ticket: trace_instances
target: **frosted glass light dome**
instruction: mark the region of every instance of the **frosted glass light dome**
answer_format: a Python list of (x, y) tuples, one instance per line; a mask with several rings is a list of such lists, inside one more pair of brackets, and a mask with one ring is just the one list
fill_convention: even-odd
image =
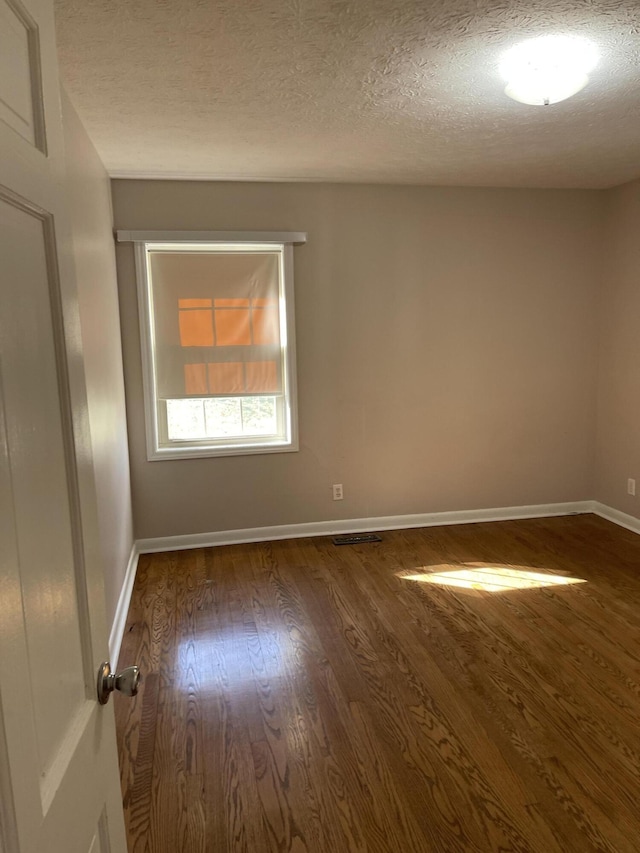
[(588, 74), (597, 64), (599, 57), (596, 46), (590, 41), (582, 37), (563, 35), (549, 35), (528, 40), (515, 45), (504, 54), (500, 63), (500, 73), (506, 81), (505, 94), (517, 101), (531, 105), (549, 105), (567, 99), (585, 87), (589, 80)]

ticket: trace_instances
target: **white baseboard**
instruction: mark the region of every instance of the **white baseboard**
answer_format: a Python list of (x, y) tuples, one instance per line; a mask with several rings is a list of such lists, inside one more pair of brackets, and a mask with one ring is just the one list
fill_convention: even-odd
[(640, 519), (615, 509), (599, 502), (595, 501), (593, 504), (593, 512), (597, 515), (618, 525), (638, 534), (640, 534)]
[(109, 639), (109, 646), (111, 665), (114, 670), (117, 665), (140, 554), (244, 543), (250, 543), (316, 536), (327, 536), (371, 531), (375, 532), (387, 530), (547, 517), (592, 513), (640, 535), (640, 519), (634, 517), (596, 501), (581, 501), (550, 504), (379, 517), (315, 522), (143, 539), (137, 540), (132, 547)]
[(109, 651), (111, 668), (114, 672), (117, 666), (120, 650), (125, 628), (140, 552), (137, 541), (133, 543), (128, 562), (109, 638)]
[(138, 553), (148, 553), (245, 543), (269, 541), (294, 538), (337, 535), (345, 533), (372, 532), (397, 529), (533, 518), (587, 513), (594, 512), (594, 501), (581, 501), (527, 506), (471, 510), (326, 521), (295, 524), (143, 539), (137, 540)]

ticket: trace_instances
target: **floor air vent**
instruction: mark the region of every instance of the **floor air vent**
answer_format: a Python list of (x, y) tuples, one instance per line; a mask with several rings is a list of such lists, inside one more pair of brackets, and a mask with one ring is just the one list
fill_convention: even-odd
[(381, 537), (376, 534), (370, 533), (364, 533), (360, 534), (351, 534), (336, 536), (332, 538), (333, 545), (337, 545), (358, 544), (376, 542), (382, 541)]

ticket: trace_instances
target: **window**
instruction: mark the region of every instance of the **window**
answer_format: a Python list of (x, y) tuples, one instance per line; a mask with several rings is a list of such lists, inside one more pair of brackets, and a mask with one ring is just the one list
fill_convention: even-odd
[(216, 235), (160, 234), (118, 232), (118, 239), (135, 241), (143, 357), (148, 459), (159, 459), (297, 450), (293, 302), (293, 242), (304, 242), (305, 234)]

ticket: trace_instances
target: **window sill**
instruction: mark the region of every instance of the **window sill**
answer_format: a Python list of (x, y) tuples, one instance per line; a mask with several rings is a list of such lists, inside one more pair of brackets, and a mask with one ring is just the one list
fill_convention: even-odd
[(297, 442), (274, 442), (269, 444), (251, 445), (230, 445), (222, 447), (203, 446), (195, 447), (177, 447), (161, 448), (148, 453), (147, 460), (151, 462), (159, 461), (209, 458), (214, 457), (223, 457), (247, 455), (256, 455), (291, 452), (297, 452), (299, 447)]

